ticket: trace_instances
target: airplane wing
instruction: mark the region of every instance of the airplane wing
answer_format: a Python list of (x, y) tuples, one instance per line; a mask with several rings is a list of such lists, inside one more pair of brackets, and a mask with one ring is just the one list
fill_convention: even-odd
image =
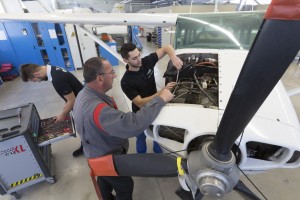
[(101, 25), (144, 25), (166, 27), (174, 26), (177, 18), (177, 14), (164, 14), (158, 13), (160, 14), (132, 13), (37, 13), (22, 13), (18, 14), (14, 13), (0, 13), (0, 20), (11, 21), (19, 21), (42, 22), (65, 23), (84, 25), (84, 24)]
[(48, 22), (70, 24), (78, 25), (79, 29), (88, 35), (96, 42), (102, 46), (105, 50), (109, 52), (118, 59), (121, 63), (125, 64), (122, 58), (117, 54), (107, 45), (92, 33), (85, 28), (84, 25), (134, 25), (155, 26), (166, 27), (175, 26), (177, 18), (177, 14), (163, 14), (135, 13), (136, 14), (128, 13), (18, 13), (0, 13), (0, 21), (7, 21), (5, 22), (14, 21), (39, 22)]

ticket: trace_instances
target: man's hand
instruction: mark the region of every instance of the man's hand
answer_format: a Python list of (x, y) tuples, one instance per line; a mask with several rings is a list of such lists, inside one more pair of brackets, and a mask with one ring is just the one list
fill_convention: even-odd
[(159, 92), (159, 96), (166, 102), (167, 102), (171, 101), (174, 97), (174, 95), (170, 92), (171, 91), (167, 89), (163, 89)]
[(61, 114), (55, 117), (54, 118), (55, 122), (53, 123), (56, 123), (64, 120), (66, 116), (63, 114)]
[(175, 55), (169, 58), (171, 59), (171, 60), (176, 69), (179, 70), (182, 68), (183, 63), (181, 59)]
[(158, 57), (159, 60), (167, 54), (167, 56), (168, 54), (170, 58), (172, 62), (172, 63), (178, 71), (179, 70), (181, 69), (183, 64), (182, 60), (178, 57), (176, 56), (174, 48), (169, 44), (167, 45), (166, 45), (156, 51), (156, 53)]
[(166, 89), (167, 89), (171, 91), (173, 89), (176, 84), (176, 82), (170, 82), (163, 88)]

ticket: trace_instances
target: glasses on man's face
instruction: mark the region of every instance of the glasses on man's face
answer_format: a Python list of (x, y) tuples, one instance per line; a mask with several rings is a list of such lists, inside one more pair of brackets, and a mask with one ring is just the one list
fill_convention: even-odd
[(117, 72), (114, 71), (114, 69), (112, 69), (111, 72), (105, 73), (99, 73), (98, 75), (110, 74), (113, 75)]

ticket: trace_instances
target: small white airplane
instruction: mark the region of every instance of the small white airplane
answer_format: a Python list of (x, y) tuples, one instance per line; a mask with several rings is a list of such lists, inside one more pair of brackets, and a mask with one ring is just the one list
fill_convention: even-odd
[[(282, 0), (274, 0), (266, 13), (262, 12), (211, 13), (199, 14), (134, 14), (120, 13), (74, 14), (0, 14), (0, 21), (38, 21), (59, 23), (105, 25), (152, 25), (164, 27), (176, 26), (175, 46), (177, 55), (184, 61), (183, 69), (178, 72), (169, 64), (165, 74), (166, 82), (176, 81), (177, 85), (174, 91), (175, 97), (173, 102), (164, 107), (159, 115), (153, 123), (153, 129), (146, 130), (146, 135), (156, 141), (166, 149), (185, 160), (181, 162), (166, 155), (121, 155), (110, 157), (118, 168), (117, 175), (146, 176), (178, 176), (181, 186), (186, 190), (191, 192), (195, 199), (199, 198), (203, 195), (220, 198), (239, 185), (239, 173), (237, 166), (247, 173), (257, 173), (276, 168), (295, 168), (300, 166), (300, 128), (299, 121), (289, 96), (282, 84), (280, 79), (285, 70), (295, 57), (300, 47), (298, 40), (300, 33), (300, 16), (298, 12), (300, 0), (293, 0), (289, 4)], [(130, 162), (136, 162), (135, 169), (130, 166)], [(104, 172), (103, 175), (110, 175)]]
[[(165, 74), (166, 82), (177, 81), (177, 86), (174, 91), (175, 97), (172, 103), (167, 105), (153, 123), (153, 131), (147, 129), (147, 135), (152, 138), (171, 151), (183, 150), (179, 154), (184, 157), (188, 156), (189, 152), (195, 148), (199, 148), (207, 138), (212, 138), (215, 134), (219, 125), (226, 107), (243, 65), (263, 19), (264, 12), (241, 12), (235, 13), (201, 14), (195, 15), (179, 15), (177, 20), (175, 41), (176, 53), (184, 62), (183, 68), (178, 74), (170, 62)], [(299, 167), (300, 162), (298, 153), (300, 149), (299, 142), (299, 132), (300, 128), (298, 119), (293, 106), (287, 93), (280, 80), (244, 130), (242, 135), (236, 140), (234, 149), (239, 166), (246, 172), (258, 172), (280, 167), (287, 168)], [(265, 82), (261, 82), (259, 87), (264, 87)], [(247, 84), (252, 85), (257, 83), (250, 82)]]

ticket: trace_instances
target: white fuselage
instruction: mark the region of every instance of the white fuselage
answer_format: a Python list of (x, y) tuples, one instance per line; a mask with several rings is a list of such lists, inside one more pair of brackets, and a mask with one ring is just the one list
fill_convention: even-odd
[[(298, 167), (300, 163), (299, 157), (297, 157), (291, 162), (287, 163), (296, 151), (300, 151), (300, 128), (298, 119), (295, 110), (287, 93), (280, 80), (257, 112), (244, 131), (243, 135), (238, 138), (235, 143), (240, 150), (240, 156), (239, 167), (243, 170), (249, 173), (263, 171), (275, 168), (291, 168)], [(181, 151), (178, 154), (186, 158), (187, 156), (187, 151), (182, 151), (188, 149), (190, 142), (197, 138), (206, 135), (215, 135), (228, 101), (248, 52), (244, 50), (181, 49), (176, 51), (176, 55), (192, 53), (212, 53), (218, 55), (219, 63), (219, 105), (218, 109), (205, 108), (203, 105), (188, 104), (170, 103), (164, 107), (159, 115), (153, 123), (154, 127), (153, 132), (147, 129), (145, 134), (170, 151)], [(251, 149), (246, 144), (253, 141), (255, 144), (280, 146), (279, 150), (271, 153), (268, 160), (251, 157)], [(185, 129), (184, 143), (165, 138), (159, 136), (158, 130), (160, 125), (178, 128)]]

